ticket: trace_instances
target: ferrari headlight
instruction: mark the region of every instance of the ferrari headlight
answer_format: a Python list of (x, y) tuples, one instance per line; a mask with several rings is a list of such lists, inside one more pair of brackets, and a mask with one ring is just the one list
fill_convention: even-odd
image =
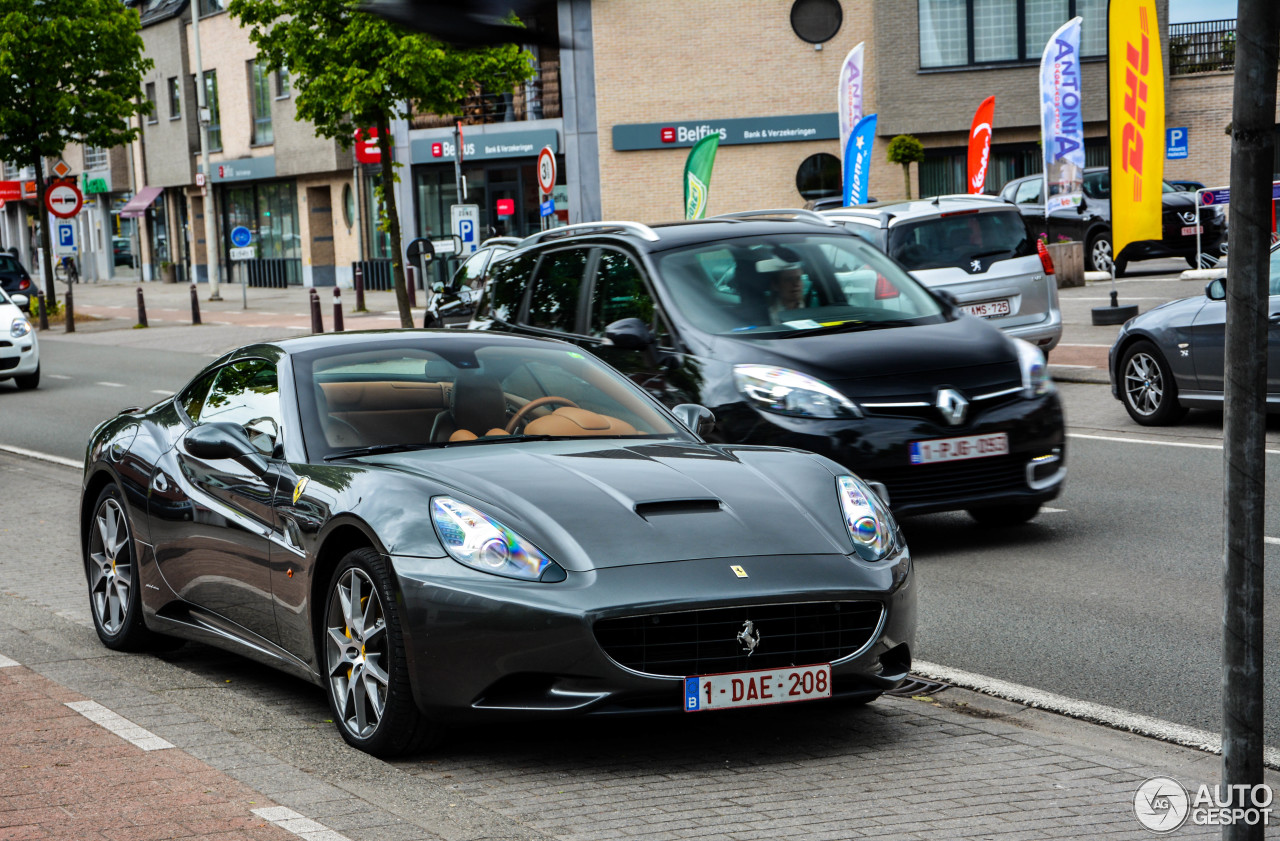
[(859, 418), (863, 415), (856, 404), (824, 382), (799, 372), (783, 368), (755, 365), (736, 365), (733, 370), (735, 383), (739, 391), (758, 409), (784, 415), (819, 418)]
[(865, 482), (853, 475), (837, 476), (837, 486), (845, 523), (858, 555), (865, 560), (872, 561), (882, 560), (890, 553), (894, 545), (897, 526), (887, 506), (870, 488)]
[(1056, 387), (1048, 372), (1046, 361), (1043, 354), (1038, 348), (1026, 341), (1014, 338), (1013, 341), (1017, 351), (1023, 386), (1023, 396), (1029, 398), (1055, 392)]
[(527, 580), (541, 580), (550, 569), (553, 573), (558, 571), (557, 580), (563, 580), (563, 570), (538, 549), (499, 522), (470, 506), (448, 497), (435, 497), (431, 504), (432, 519), (446, 551), (456, 560), (474, 569), (498, 575)]
[(10, 329), (10, 335), (14, 338), (20, 338), (28, 335), (31, 331), (31, 324), (24, 318), (15, 318), (12, 323)]

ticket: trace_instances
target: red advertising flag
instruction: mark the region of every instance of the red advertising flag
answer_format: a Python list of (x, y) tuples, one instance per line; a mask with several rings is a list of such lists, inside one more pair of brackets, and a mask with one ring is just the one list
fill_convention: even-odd
[(992, 134), (992, 126), (994, 107), (994, 96), (989, 96), (979, 106), (974, 117), (969, 137), (968, 152), (968, 194), (979, 194), (983, 192), (987, 175)]

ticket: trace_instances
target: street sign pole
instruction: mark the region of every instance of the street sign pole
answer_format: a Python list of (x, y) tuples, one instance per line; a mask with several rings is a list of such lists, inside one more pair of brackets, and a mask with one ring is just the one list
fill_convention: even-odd
[(219, 291), (219, 267), (215, 217), (213, 207), (213, 192), (211, 184), (211, 171), (209, 157), (209, 124), (210, 120), (201, 54), (201, 45), (199, 25), (200, 14), (192, 14), (191, 18), (194, 52), (199, 131), (201, 162), (205, 185), (202, 190), (202, 197), (208, 281), (210, 285), (210, 301), (221, 301)]

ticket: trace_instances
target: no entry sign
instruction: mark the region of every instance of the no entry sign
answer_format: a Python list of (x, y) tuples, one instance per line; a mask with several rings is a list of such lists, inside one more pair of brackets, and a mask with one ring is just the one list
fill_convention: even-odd
[(45, 200), (46, 207), (51, 214), (59, 218), (70, 218), (78, 214), (83, 205), (83, 196), (73, 181), (61, 181), (46, 189)]

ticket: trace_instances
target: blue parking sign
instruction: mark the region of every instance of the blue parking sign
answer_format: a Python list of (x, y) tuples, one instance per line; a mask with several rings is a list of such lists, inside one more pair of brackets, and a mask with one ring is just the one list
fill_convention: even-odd
[(1188, 128), (1184, 127), (1167, 128), (1167, 144), (1166, 159), (1171, 160), (1177, 160), (1189, 158)]
[(74, 226), (71, 224), (58, 224), (58, 245), (62, 248), (74, 248), (75, 244), (74, 237)]

